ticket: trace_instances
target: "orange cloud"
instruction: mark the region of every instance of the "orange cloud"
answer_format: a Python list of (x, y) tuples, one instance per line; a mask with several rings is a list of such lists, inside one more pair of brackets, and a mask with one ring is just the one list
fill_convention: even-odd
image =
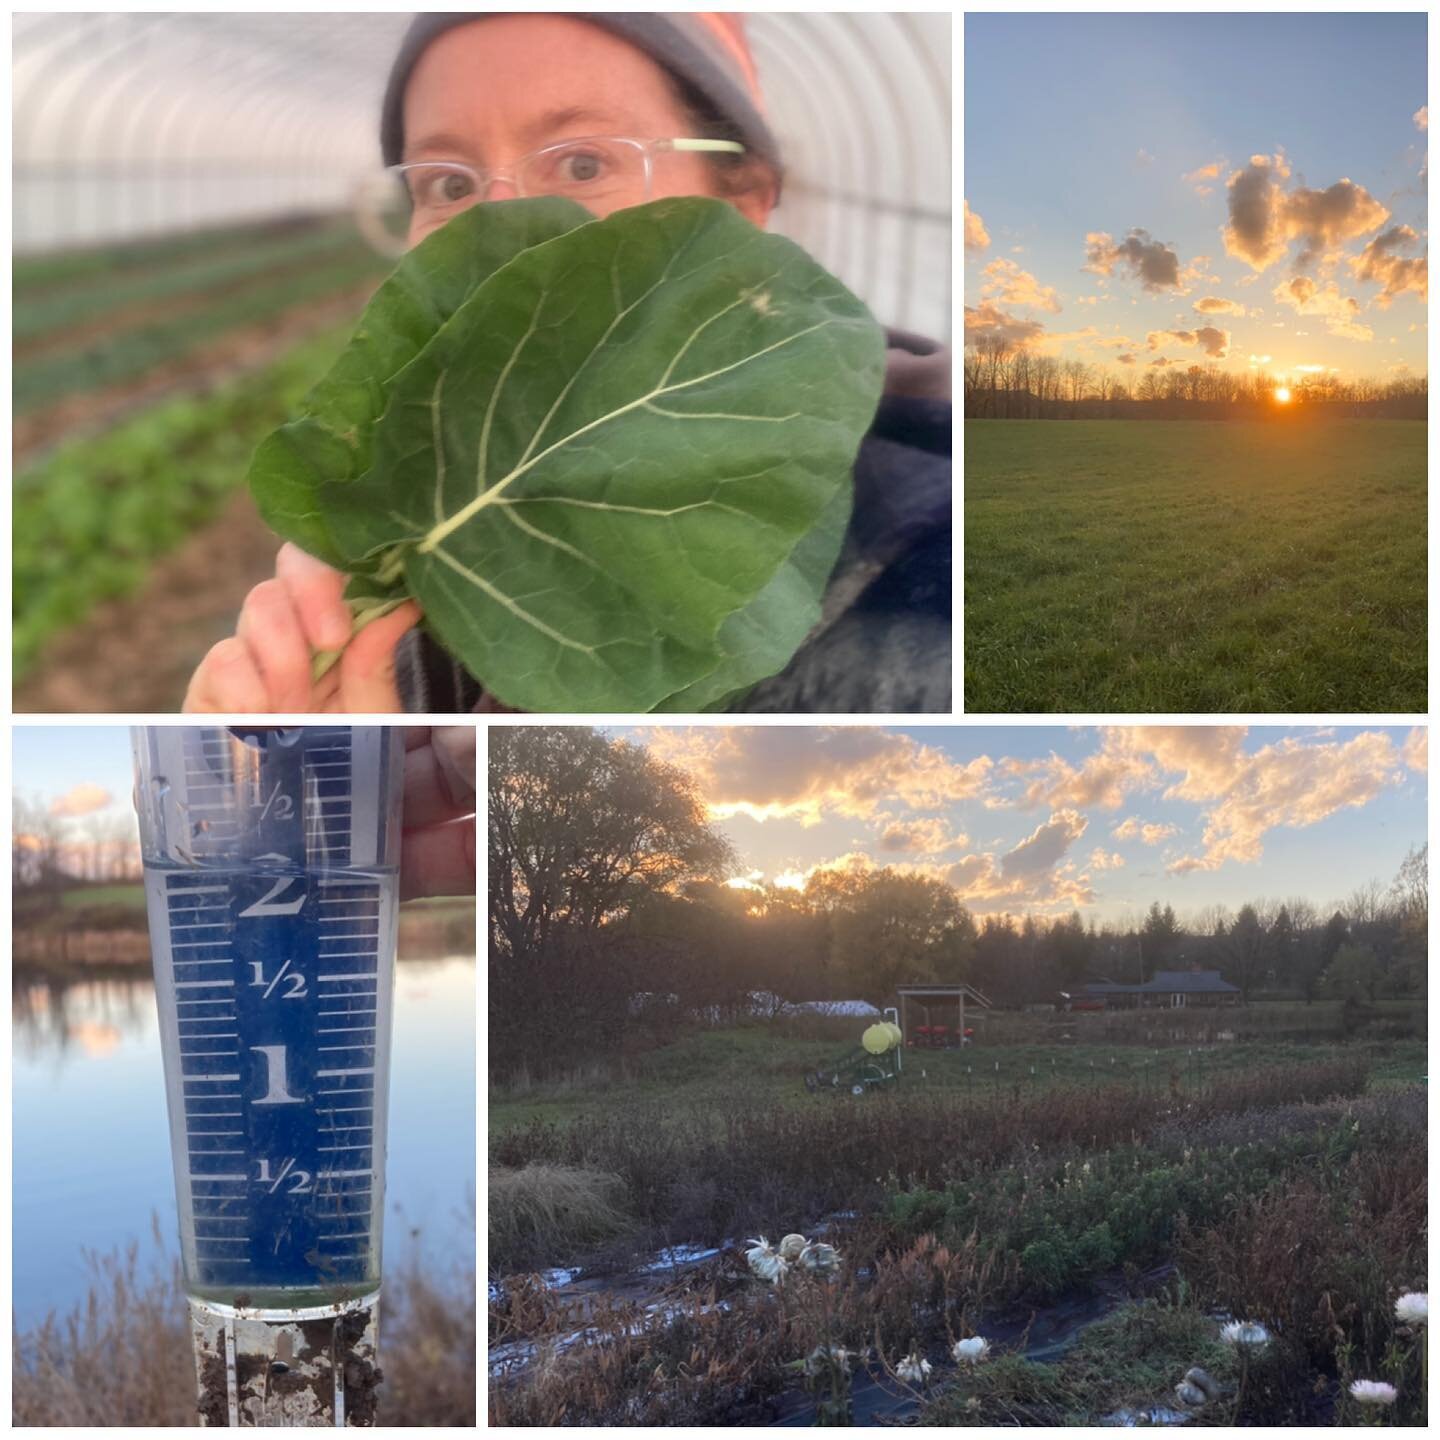
[(1173, 330), (1147, 332), (1147, 346), (1151, 351), (1158, 350), (1166, 340), (1173, 340), (1183, 345), (1189, 346), (1200, 345), (1208, 358), (1224, 359), (1227, 355), (1230, 342), (1230, 332), (1209, 326), (1203, 326), (1194, 331)]
[(1053, 807), (1097, 807), (1114, 810), (1122, 804), (1127, 794), (1142, 785), (1153, 776), (1153, 767), (1139, 757), (1125, 755), (1103, 748), (1076, 766), (1053, 754), (1046, 759), (1033, 761), (1004, 760), (999, 767), (1002, 775), (1014, 777), (1033, 776), (1016, 803), (1022, 810), (1043, 805)]
[(1392, 738), (1380, 732), (1365, 732), (1345, 742), (1328, 740), (1317, 743), (1286, 737), (1249, 755), (1242, 750), (1245, 727), (1148, 727), (1109, 731), (1105, 743), (1151, 758), (1161, 771), (1181, 776), (1164, 792), (1166, 797), (1207, 803), (1202, 853), (1180, 858), (1169, 867), (1173, 873), (1217, 869), (1227, 861), (1250, 863), (1262, 857), (1264, 835), (1273, 828), (1308, 828), (1340, 810), (1363, 806), (1401, 778), (1403, 759)]
[(1349, 265), (1358, 280), (1379, 283), (1384, 287), (1374, 303), (1386, 309), (1393, 299), (1406, 293), (1413, 293), (1422, 304), (1428, 301), (1428, 258), (1424, 256), (1407, 258), (1394, 254), (1396, 250), (1409, 248), (1419, 243), (1419, 235), (1408, 225), (1397, 225), (1374, 238), (1359, 255), (1350, 259)]
[(757, 820), (786, 819), (813, 826), (827, 814), (869, 818), (898, 805), (913, 810), (935, 809), (982, 793), (993, 762), (985, 755), (963, 764), (910, 737), (867, 726), (729, 726), (681, 728), (658, 727), (646, 733), (646, 743), (656, 756), (691, 772), (713, 817), (744, 815)]
[(1041, 285), (1033, 275), (1020, 268), (1015, 262), (1001, 258), (990, 263), (983, 269), (986, 280), (981, 296), (1011, 305), (1035, 307), (1055, 314), (1062, 310), (1055, 288)]
[(1002, 340), (1017, 349), (1029, 349), (1037, 347), (1045, 338), (1045, 327), (1041, 322), (1022, 320), (1002, 311), (990, 301), (983, 301), (977, 307), (964, 307), (964, 336), (966, 345), (971, 346), (990, 340)]
[(1410, 770), (1424, 773), (1428, 770), (1428, 729), (1422, 725), (1413, 728), (1408, 736), (1402, 751), (1405, 763)]
[(1178, 832), (1174, 824), (1141, 822), (1137, 817), (1131, 816), (1113, 829), (1112, 833), (1116, 839), (1128, 841), (1138, 839), (1147, 845), (1157, 845)]
[(1320, 316), (1325, 320), (1329, 333), (1338, 337), (1364, 341), (1373, 340), (1373, 331), (1356, 320), (1362, 309), (1356, 298), (1342, 295), (1336, 282), (1330, 280), (1322, 287), (1308, 276), (1295, 276), (1276, 286), (1272, 293), (1275, 299), (1304, 315)]
[(1186, 183), (1191, 185), (1197, 195), (1207, 196), (1213, 192), (1213, 186), (1204, 182), (1219, 179), (1224, 161), (1214, 161), (1182, 176)]
[(78, 817), (106, 809), (112, 802), (111, 792), (98, 785), (88, 782), (84, 782), (52, 801), (49, 808), (50, 813), (55, 816)]
[(1428, 106), (1422, 106), (1412, 115), (1412, 120), (1418, 130), (1423, 131), (1428, 131)]
[(920, 818), (912, 820), (891, 820), (883, 826), (878, 839), (879, 849), (883, 852), (912, 853), (928, 855), (942, 853), (947, 850), (967, 848), (970, 839), (965, 834), (952, 834), (944, 820), (932, 818)]
[(1103, 849), (1098, 848), (1091, 852), (1090, 868), (1101, 871), (1122, 868), (1126, 865), (1124, 856), (1117, 852), (1106, 853)]
[(1247, 313), (1244, 305), (1237, 301), (1219, 297), (1204, 297), (1194, 302), (1193, 307), (1197, 312), (1204, 314), (1230, 314), (1243, 317)]
[(967, 198), (963, 203), (964, 207), (964, 247), (967, 251), (980, 252), (987, 248), (991, 243), (989, 234), (981, 218), (970, 209)]

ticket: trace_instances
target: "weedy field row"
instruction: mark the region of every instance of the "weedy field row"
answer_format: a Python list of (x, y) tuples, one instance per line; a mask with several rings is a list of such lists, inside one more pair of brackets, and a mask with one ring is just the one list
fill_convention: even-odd
[[(1200, 1424), (1356, 1424), (1361, 1413), (1346, 1389), (1352, 1378), (1381, 1380), (1396, 1387), (1395, 1424), (1424, 1421), (1419, 1349), (1394, 1310), (1398, 1295), (1425, 1287), (1425, 1091), (1404, 1092), (1270, 1103), (1256, 1090), (1238, 1108), (1169, 1116), (1146, 1134), (1066, 1148), (1049, 1136), (1039, 1151), (1027, 1147), (1039, 1116), (1021, 1119), (1018, 1144), (1001, 1164), (970, 1168), (964, 1158), (972, 1116), (956, 1130), (956, 1177), (937, 1188), (881, 1173), (877, 1208), (828, 1233), (843, 1261), (829, 1281), (796, 1272), (777, 1285), (757, 1283), (734, 1246), (693, 1269), (662, 1305), (590, 1304), (584, 1344), (566, 1345), (578, 1316), (542, 1287), (507, 1281), (490, 1305), (492, 1346), (527, 1336), (540, 1363), (491, 1381), (491, 1418), (498, 1423), (764, 1423), (806, 1377), (824, 1402), (823, 1347), (844, 1347), (852, 1371), (834, 1391), (882, 1387), (934, 1424), (1092, 1424), (1115, 1412), (1175, 1411), (1177, 1382), (1198, 1365), (1215, 1383), (1187, 1414)], [(1072, 1348), (1029, 1359), (1030, 1333), (1065, 1295), (1092, 1295), (1117, 1285), (1138, 1298), (1086, 1330)], [(814, 1224), (782, 1176), (767, 1198), (770, 1235)], [(857, 1194), (872, 1184), (854, 1152), (837, 1153), (833, 1132), (810, 1141)], [(1221, 1341), (1224, 1316), (1264, 1325), (1265, 1347), (1245, 1356)], [(986, 1361), (957, 1367), (948, 1356), (958, 1337), (988, 1333), (996, 1345)], [(1291, 1078), (1295, 1091), (1350, 1083), (1314, 1070)], [(704, 1171), (683, 1177), (686, 1185), (725, 1181)], [(751, 1157), (736, 1150), (743, 1186)]]

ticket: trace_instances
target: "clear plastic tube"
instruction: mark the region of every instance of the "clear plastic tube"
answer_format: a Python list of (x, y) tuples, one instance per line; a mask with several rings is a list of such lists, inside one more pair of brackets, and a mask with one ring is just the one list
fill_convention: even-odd
[(379, 1289), (404, 737), (397, 728), (321, 725), (298, 727), (139, 727), (133, 731), (141, 835), (186, 1287), (193, 1301), (263, 1316), (348, 1304)]

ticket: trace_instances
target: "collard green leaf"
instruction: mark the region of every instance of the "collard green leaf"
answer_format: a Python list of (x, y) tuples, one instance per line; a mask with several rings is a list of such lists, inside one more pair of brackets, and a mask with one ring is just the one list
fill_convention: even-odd
[(755, 683), (783, 669), (820, 616), (820, 600), (844, 540), (851, 509), (851, 490), (841, 486), (818, 522), (802, 539), (769, 584), (743, 609), (728, 617), (716, 638), (722, 658), (718, 667), (699, 681), (665, 698), (654, 709), (669, 713), (725, 710), (738, 703)]
[(255, 452), (249, 478), (260, 511), (274, 530), (342, 570), (354, 562), (335, 547), (316, 494), (321, 483), (350, 480), (370, 468), (372, 429), (387, 405), (389, 381), (431, 341), (439, 329), (494, 272), (520, 252), (594, 219), (590, 213), (567, 199), (547, 198), (516, 204), (497, 204), (465, 211), (408, 252), (371, 300), (353, 337), (327, 376), (306, 396), (300, 417), (272, 433)]
[(524, 250), (486, 280), (389, 383), (368, 469), (313, 488), (314, 507), (346, 568), (401, 570), (439, 640), (504, 703), (528, 710), (626, 711), (701, 707), (782, 668), (811, 624), (849, 512), (852, 461), (878, 401), (883, 372), (883, 334), (858, 299), (789, 241), (759, 231), (724, 202), (686, 196), (625, 210)]

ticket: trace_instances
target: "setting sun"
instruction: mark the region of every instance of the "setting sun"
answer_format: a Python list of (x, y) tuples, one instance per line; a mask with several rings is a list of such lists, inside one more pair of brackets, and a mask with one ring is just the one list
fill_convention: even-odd
[(1291, 391), (1287, 388), (1282, 386), (1277, 388), (1274, 392), (1274, 398), (1278, 404), (1286, 404), (1290, 402), (1291, 398)]

